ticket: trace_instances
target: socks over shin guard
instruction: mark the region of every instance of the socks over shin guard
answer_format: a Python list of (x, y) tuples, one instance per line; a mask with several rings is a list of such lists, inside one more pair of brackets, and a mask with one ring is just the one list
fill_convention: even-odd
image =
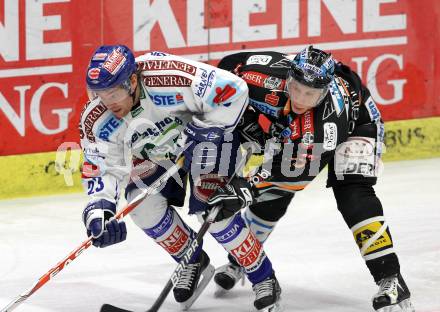
[[(173, 207), (168, 207), (163, 217), (154, 227), (142, 230), (162, 247), (178, 262), (180, 261), (191, 241), (195, 238), (196, 234), (192, 229), (185, 224)], [(203, 244), (200, 245), (191, 259), (197, 259)]]
[(228, 219), (212, 224), (210, 231), (211, 235), (215, 238), (236, 261), (239, 265), (243, 267), (251, 283), (255, 284), (263, 280), (271, 275), (273, 271), (271, 262), (265, 253), (262, 245), (255, 235), (246, 225), (240, 214), (236, 214), (236, 215)]

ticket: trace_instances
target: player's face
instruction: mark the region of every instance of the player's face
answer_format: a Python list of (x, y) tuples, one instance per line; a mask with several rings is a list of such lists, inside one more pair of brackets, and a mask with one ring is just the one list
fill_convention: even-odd
[[(93, 92), (98, 96), (99, 96), (102, 102), (108, 109), (112, 111), (115, 116), (120, 119), (128, 114), (132, 108), (133, 104), (133, 100), (128, 90), (121, 86), (118, 86), (113, 88), (100, 91)], [(131, 85), (132, 91), (135, 85), (135, 83), (131, 80)]]
[(319, 89), (310, 87), (303, 84), (292, 78), (289, 78), (286, 83), (286, 87), (290, 98), (292, 111), (297, 114), (302, 114), (314, 107), (318, 105), (327, 91), (327, 89)]

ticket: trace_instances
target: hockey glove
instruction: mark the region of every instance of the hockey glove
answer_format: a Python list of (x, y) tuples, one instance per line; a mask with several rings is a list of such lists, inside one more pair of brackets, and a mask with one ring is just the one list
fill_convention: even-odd
[(248, 207), (255, 202), (254, 197), (253, 191), (250, 184), (246, 180), (242, 178), (237, 177), (232, 180), (229, 184), (218, 188), (214, 193), (208, 200), (207, 202), (211, 207), (219, 205), (222, 205), (222, 208), (219, 212), (215, 220), (216, 221), (220, 221), (228, 218), (232, 216), (240, 210)]
[(224, 130), (219, 127), (211, 127), (207, 128), (198, 126), (191, 122), (187, 126), (184, 131), (187, 137), (185, 145), (186, 149), (182, 152), (185, 156), (183, 169), (188, 172), (191, 170), (191, 164), (194, 163), (197, 167), (194, 168), (204, 169), (210, 165), (214, 169), (219, 152), (220, 146), (223, 141)]
[(86, 227), (88, 236), (92, 236), (92, 242), (94, 246), (102, 248), (124, 241), (127, 235), (126, 225), (124, 221), (120, 220), (112, 219), (116, 213), (116, 205), (113, 203), (103, 199), (97, 201), (91, 202), (87, 205), (83, 212), (83, 221)]

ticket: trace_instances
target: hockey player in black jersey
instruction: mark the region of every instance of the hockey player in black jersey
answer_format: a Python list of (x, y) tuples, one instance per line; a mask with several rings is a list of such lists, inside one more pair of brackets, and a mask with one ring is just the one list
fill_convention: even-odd
[[(285, 213), (296, 192), (304, 189), (324, 167), (328, 165), (328, 177), (327, 186), (333, 189), (338, 208), (353, 235), (367, 266), (379, 288), (372, 301), (375, 310), (384, 312), (393, 311), (413, 312), (409, 291), (401, 275), (398, 258), (393, 248), (393, 243), (389, 227), (384, 217), (381, 203), (373, 188), (377, 180), (382, 149), (384, 128), (380, 113), (368, 90), (362, 83), (357, 74), (344, 64), (335, 62), (331, 54), (309, 46), (294, 57), (276, 52), (244, 52), (227, 56), (220, 61), (219, 67), (233, 72), (245, 80), (249, 88), (250, 104), (239, 126), (243, 142), (249, 141), (257, 143), (265, 153), (264, 162), (256, 176), (262, 178), (253, 183), (251, 190), (254, 196), (254, 204), (243, 213), (248, 224), (262, 243), (266, 240), (279, 220)], [(229, 263), (217, 269), (215, 281), (224, 290), (230, 290), (244, 274), (233, 258), (229, 256)], [(233, 189), (229, 196), (221, 195), (225, 207), (237, 200)], [(269, 142), (279, 144), (279, 148), (272, 149), (273, 153), (268, 152)], [(211, 201), (219, 203), (215, 195)]]

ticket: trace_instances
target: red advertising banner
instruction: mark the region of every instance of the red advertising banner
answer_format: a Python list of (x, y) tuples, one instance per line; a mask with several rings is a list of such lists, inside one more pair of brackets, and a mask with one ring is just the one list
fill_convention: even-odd
[(413, 1), (409, 0), (188, 0), (86, 0), (0, 0), (0, 156), (56, 150), (61, 143), (68, 141), (78, 141), (77, 125), (80, 112), (86, 100), (84, 78), (89, 57), (98, 45), (121, 43), (131, 47), (137, 56), (152, 50), (163, 51), (214, 64), (225, 55), (245, 50), (274, 50), (287, 53), (296, 53), (306, 45), (311, 44), (333, 53), (336, 58), (348, 64), (361, 75), (381, 109), (385, 121), (417, 118), (440, 115), (439, 90), (440, 69), (438, 65), (440, 0)]

